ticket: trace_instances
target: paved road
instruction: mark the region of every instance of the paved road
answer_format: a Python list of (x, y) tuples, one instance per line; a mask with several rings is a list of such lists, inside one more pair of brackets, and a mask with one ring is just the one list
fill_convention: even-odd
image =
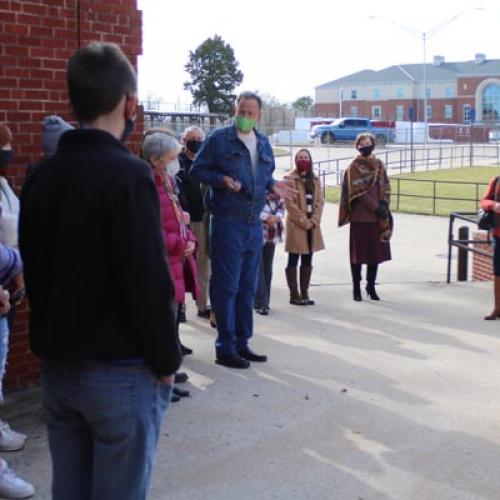
[[(331, 500), (462, 500), (499, 499), (500, 429), (498, 425), (500, 364), (500, 322), (484, 322), (481, 315), (488, 310), (491, 298), (490, 284), (444, 284), (446, 242), (446, 219), (397, 214), (393, 248), (394, 260), (381, 266), (379, 290), (383, 301), (352, 302), (347, 257), (347, 230), (336, 228), (336, 207), (328, 205), (323, 224), (328, 249), (315, 256), (312, 295), (318, 304), (307, 308), (288, 305), (283, 269), (286, 257), (281, 246), (277, 254), (270, 317), (256, 317), (254, 348), (269, 355), (271, 361), (244, 371), (228, 370), (213, 363), (214, 332), (205, 321), (196, 319), (191, 301), (188, 307), (188, 322), (182, 329), (183, 342), (194, 348), (195, 354), (184, 361), (193, 397), (171, 406), (163, 429), (151, 493), (152, 500), (268, 500)], [(32, 435), (25, 451), (7, 455), (17, 471), (36, 484), (39, 499), (49, 499), (49, 456), (37, 390), (9, 397), (4, 413), (15, 427)]]

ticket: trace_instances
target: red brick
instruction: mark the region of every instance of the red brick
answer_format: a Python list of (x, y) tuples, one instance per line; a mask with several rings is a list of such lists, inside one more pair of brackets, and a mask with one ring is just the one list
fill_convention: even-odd
[(14, 34), (24, 35), (28, 35), (29, 33), (29, 28), (27, 25), (15, 24), (10, 24), (10, 23), (4, 25), (4, 32)]
[[(40, 15), (45, 15), (47, 12), (47, 7), (43, 5), (38, 5), (26, 2), (18, 2), (23, 4), (23, 11), (27, 13), (30, 13)], [(15, 3), (17, 2), (12, 2)]]
[(50, 58), (54, 57), (55, 50), (53, 48), (43, 47), (31, 47), (30, 49), (30, 53), (31, 57), (42, 58)]

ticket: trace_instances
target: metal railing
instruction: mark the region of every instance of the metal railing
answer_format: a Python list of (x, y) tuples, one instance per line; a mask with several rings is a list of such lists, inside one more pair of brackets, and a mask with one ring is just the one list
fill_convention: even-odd
[(451, 277), (451, 271), (452, 249), (455, 247), (464, 252), (464, 258), (467, 259), (467, 252), (469, 252), (488, 257), (492, 257), (491, 253), (485, 252), (473, 247), (476, 245), (491, 245), (490, 236), (488, 232), (488, 240), (454, 239), (454, 223), (456, 219), (475, 225), (477, 229), (477, 212), (452, 212), (450, 215), (448, 235), (448, 248), (447, 271), (447, 283), (450, 283)]

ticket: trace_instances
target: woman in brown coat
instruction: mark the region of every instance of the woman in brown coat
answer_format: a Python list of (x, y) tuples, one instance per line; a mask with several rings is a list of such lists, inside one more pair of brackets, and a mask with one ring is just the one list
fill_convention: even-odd
[[(284, 177), (298, 193), (293, 201), (285, 201), (286, 212), (285, 251), (289, 253), (288, 264), (285, 270), (288, 286), (290, 290), (290, 303), (296, 305), (313, 305), (314, 301), (309, 298), (308, 291), (311, 278), (313, 253), (324, 249), (324, 243), (320, 227), (321, 218), (324, 204), (324, 200), (319, 178), (314, 175), (312, 158), (310, 152), (306, 149), (300, 149), (295, 156), (295, 168)], [(299, 257), (301, 261), (300, 272), (300, 294), (297, 280), (297, 269)]]
[(355, 146), (359, 153), (346, 170), (343, 181), (339, 212), (339, 227), (350, 222), (350, 257), (353, 286), (353, 300), (361, 301), (360, 283), (361, 279), (361, 264), (367, 264), (366, 278), (367, 282), (366, 290), (369, 297), (373, 300), (380, 300), (375, 289), (375, 282), (379, 263), (391, 259), (389, 239), (392, 233), (392, 219), (389, 211), (390, 195), (390, 183), (383, 163), (372, 154), (375, 144), (375, 137), (369, 133), (361, 133), (356, 139)]

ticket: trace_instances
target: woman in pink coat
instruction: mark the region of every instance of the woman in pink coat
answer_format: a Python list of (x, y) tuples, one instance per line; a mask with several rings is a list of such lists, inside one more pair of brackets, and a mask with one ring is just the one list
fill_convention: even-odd
[[(185, 292), (191, 292), (196, 300), (199, 292), (194, 254), (196, 247), (196, 240), (188, 227), (188, 214), (184, 214), (178, 198), (175, 181), (175, 176), (179, 168), (178, 154), (180, 150), (180, 145), (174, 137), (163, 133), (154, 133), (145, 138), (142, 148), (142, 157), (152, 165), (159, 197), (162, 220), (162, 227), (171, 275), (175, 286), (175, 299), (177, 306), (177, 317), (181, 305), (185, 300)], [(190, 354), (192, 351), (181, 344), (182, 354)], [(179, 321), (177, 321), (177, 332), (179, 327)]]

